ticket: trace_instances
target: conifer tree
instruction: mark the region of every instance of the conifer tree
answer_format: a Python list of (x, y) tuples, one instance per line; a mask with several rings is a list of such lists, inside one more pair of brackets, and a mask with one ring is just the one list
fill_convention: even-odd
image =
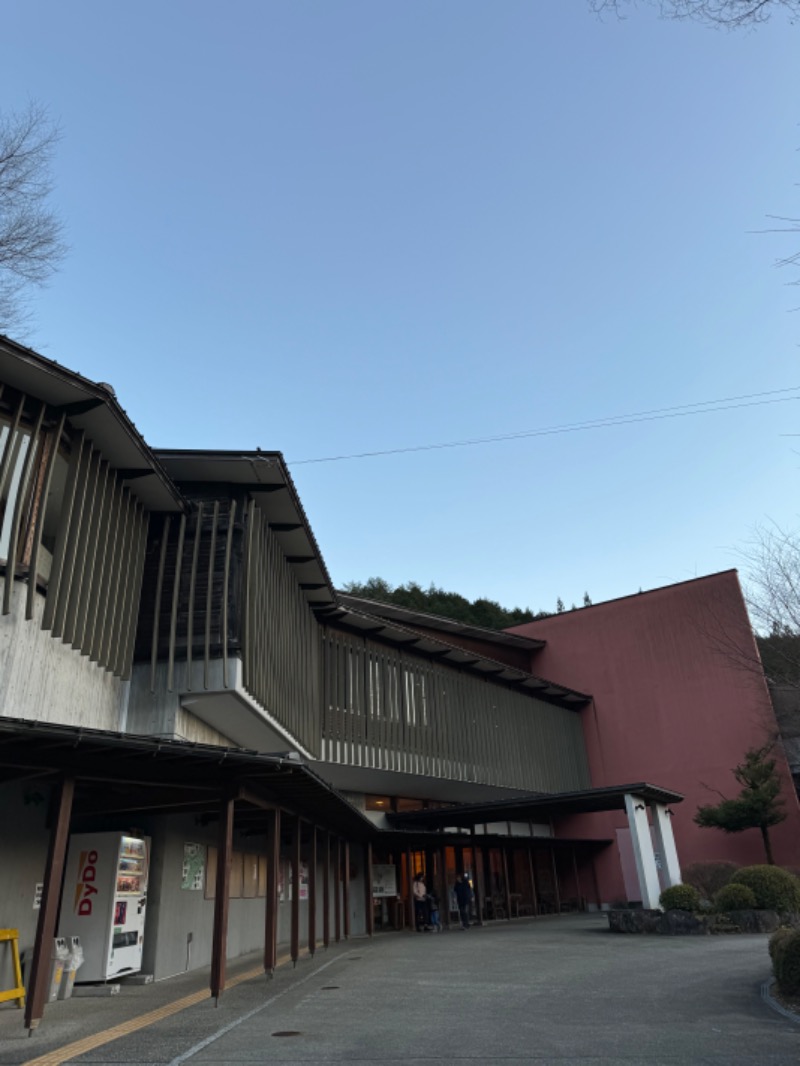
[(744, 760), (733, 769), (734, 778), (742, 787), (738, 796), (730, 799), (723, 796), (719, 804), (699, 807), (694, 817), (695, 823), (702, 827), (718, 828), (727, 833), (737, 833), (754, 827), (760, 830), (768, 864), (775, 865), (769, 835), (769, 828), (780, 823), (787, 817), (783, 801), (780, 797), (781, 783), (775, 759), (770, 757), (772, 743), (763, 747), (750, 749), (745, 754)]

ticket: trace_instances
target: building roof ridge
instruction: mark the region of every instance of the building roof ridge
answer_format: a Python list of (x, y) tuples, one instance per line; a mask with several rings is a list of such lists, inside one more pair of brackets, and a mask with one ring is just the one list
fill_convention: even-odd
[(707, 581), (732, 574), (738, 576), (738, 571), (735, 567), (720, 571), (660, 586), (654, 588), (626, 594), (606, 600), (550, 614), (545, 617), (539, 618), (507, 628), (503, 632), (512, 635), (523, 636), (516, 630), (533, 625), (550, 623), (558, 619), (570, 618), (577, 614), (597, 609), (626, 600), (635, 600), (671, 589)]

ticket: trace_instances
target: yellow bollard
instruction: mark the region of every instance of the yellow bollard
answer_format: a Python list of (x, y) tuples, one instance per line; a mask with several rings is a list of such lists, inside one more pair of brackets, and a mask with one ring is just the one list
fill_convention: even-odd
[(18, 944), (19, 933), (17, 929), (0, 929), (0, 942), (6, 942), (11, 944), (14, 978), (16, 986), (10, 990), (0, 991), (0, 1003), (15, 999), (18, 1007), (23, 1009), (25, 1002), (25, 992), (22, 977)]

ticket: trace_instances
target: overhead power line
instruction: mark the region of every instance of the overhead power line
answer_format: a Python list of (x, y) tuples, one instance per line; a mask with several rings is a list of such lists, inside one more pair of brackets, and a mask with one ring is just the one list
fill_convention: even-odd
[(413, 445), (395, 448), (289, 461), (290, 466), (325, 463), (472, 446), (551, 435), (565, 434), (636, 423), (705, 414), (721, 411), (800, 400), (800, 386), (662, 408), (504, 434), (443, 442)]

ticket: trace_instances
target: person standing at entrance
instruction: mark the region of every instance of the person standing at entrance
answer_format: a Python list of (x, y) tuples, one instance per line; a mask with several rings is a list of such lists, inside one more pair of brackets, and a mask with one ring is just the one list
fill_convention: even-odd
[(456, 881), (454, 888), (455, 895), (460, 917), (462, 929), (468, 929), (470, 925), (470, 916), (471, 904), (473, 897), (473, 891), (467, 874), (462, 874)]
[(413, 892), (415, 919), (415, 923), (417, 931), (424, 931), (428, 923), (427, 891), (423, 874), (420, 873), (414, 876), (413, 885)]

